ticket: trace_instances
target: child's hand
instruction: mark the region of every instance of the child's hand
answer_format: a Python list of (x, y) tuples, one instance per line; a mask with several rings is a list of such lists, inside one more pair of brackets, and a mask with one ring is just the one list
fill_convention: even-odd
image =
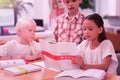
[(80, 57), (79, 55), (75, 57), (72, 61), (73, 64), (79, 64), (81, 66), (83, 64), (83, 60), (81, 56)]
[(10, 59), (23, 59), (23, 56), (15, 56), (17, 57), (13, 57)]
[(4, 68), (0, 67), (1, 70)]
[(30, 61), (34, 60), (34, 56), (28, 55), (29, 56), (25, 56), (24, 59)]
[(45, 60), (44, 56), (42, 55), (44, 54), (40, 54), (40, 56), (41, 60)]

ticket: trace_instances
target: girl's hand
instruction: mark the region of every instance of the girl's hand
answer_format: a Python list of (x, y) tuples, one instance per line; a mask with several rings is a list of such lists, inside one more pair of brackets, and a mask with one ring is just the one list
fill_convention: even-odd
[(40, 55), (41, 60), (45, 60), (44, 56), (45, 55), (41, 54)]
[(4, 68), (0, 67), (0, 71), (1, 70)]
[(81, 56), (79, 55), (75, 57), (72, 61), (73, 64), (79, 64), (80, 66), (83, 65), (83, 60)]

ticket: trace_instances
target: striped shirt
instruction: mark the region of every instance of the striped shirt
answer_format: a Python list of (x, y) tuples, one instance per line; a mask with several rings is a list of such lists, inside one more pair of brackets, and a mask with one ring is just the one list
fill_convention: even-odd
[(54, 27), (55, 27), (53, 32), (54, 36), (54, 39), (58, 42), (76, 42), (74, 43), (79, 44), (82, 40), (82, 33), (83, 35), (82, 31), (82, 27), (81, 26), (84, 19), (84, 15), (80, 13), (80, 10), (75, 17), (74, 15), (74, 17), (71, 21), (68, 15), (68, 13), (66, 13), (60, 16), (56, 19), (56, 23)]

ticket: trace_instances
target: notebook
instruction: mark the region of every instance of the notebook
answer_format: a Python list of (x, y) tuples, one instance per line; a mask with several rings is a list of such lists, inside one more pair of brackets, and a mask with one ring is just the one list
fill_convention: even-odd
[(6, 68), (3, 69), (4, 71), (14, 75), (19, 75), (28, 73), (36, 71), (40, 71), (41, 69), (41, 67), (31, 64), (27, 64), (23, 65), (14, 66)]

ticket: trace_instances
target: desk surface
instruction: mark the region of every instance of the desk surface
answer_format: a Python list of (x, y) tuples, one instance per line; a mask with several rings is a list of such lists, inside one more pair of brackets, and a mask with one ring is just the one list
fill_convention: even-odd
[[(38, 71), (26, 74), (15, 76), (11, 74), (7, 74), (9, 73), (2, 71), (4, 70), (0, 70), (0, 80), (53, 80), (53, 77), (57, 75), (59, 72), (58, 72), (44, 68), (42, 68), (41, 71)], [(120, 80), (120, 76), (115, 75), (107, 74), (105, 80)]]
[(43, 69), (40, 71), (38, 71), (26, 74), (15, 76), (6, 72), (5, 72), (1, 70), (0, 71), (0, 80), (52, 80), (53, 77), (59, 73), (48, 69), (41, 68)]

